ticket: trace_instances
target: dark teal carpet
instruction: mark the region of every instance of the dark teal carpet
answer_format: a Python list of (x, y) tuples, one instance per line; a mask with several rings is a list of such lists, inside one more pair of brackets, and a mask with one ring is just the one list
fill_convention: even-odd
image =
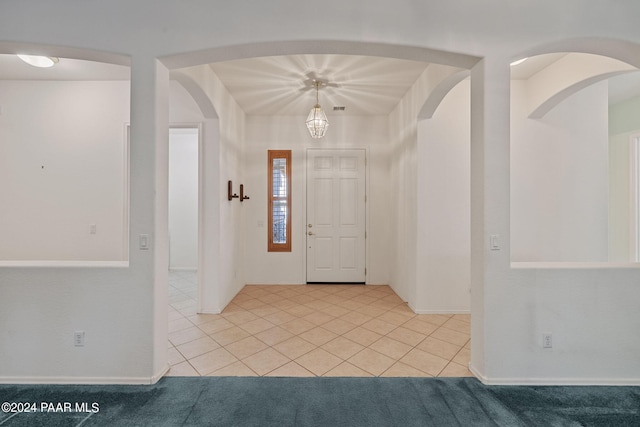
[(0, 412), (0, 426), (279, 426), (401, 426), (640, 426), (640, 387), (485, 386), (473, 378), (280, 378), (184, 377), (180, 378), (165, 378), (153, 386), (0, 385), (0, 402), (13, 402), (13, 410), (25, 409), (25, 405), (38, 412)]

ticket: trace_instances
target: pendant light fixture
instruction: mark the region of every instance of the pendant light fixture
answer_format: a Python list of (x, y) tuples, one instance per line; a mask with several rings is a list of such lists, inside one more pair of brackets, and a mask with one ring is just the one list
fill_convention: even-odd
[(324, 83), (314, 79), (313, 84), (316, 89), (316, 104), (311, 110), (305, 122), (312, 138), (317, 139), (324, 137), (329, 124), (326, 116), (319, 103), (319, 87)]

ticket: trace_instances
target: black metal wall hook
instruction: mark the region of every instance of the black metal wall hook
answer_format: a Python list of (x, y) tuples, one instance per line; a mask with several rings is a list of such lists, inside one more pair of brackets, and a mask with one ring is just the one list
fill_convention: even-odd
[(228, 200), (230, 201), (234, 199), (232, 198), (239, 198), (239, 196), (237, 194), (233, 193), (232, 186), (232, 182), (230, 179), (228, 182)]

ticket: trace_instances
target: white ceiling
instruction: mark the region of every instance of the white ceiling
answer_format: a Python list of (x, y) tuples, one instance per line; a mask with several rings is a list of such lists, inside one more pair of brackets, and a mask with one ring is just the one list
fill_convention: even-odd
[(328, 115), (333, 114), (333, 106), (345, 106), (345, 111), (336, 114), (363, 115), (388, 115), (429, 64), (428, 63), (375, 57), (342, 55), (294, 55), (246, 59), (212, 64), (210, 65), (245, 112), (250, 115), (306, 115), (316, 102), (316, 94), (313, 88), (313, 79), (318, 79), (329, 84), (319, 89), (319, 102)]
[[(422, 62), (374, 57), (343, 55), (294, 55), (246, 59), (212, 64), (212, 68), (246, 113), (252, 115), (306, 115), (315, 102), (315, 91), (311, 85), (314, 78), (329, 82), (319, 90), (319, 102), (328, 114), (365, 115), (387, 115), (429, 64)], [(40, 69), (25, 64), (14, 55), (0, 54), (0, 80), (126, 80), (130, 78), (129, 67), (62, 58), (56, 66), (48, 69)], [(610, 93), (610, 105), (640, 94), (640, 71), (609, 79)], [(524, 80), (567, 54), (560, 53), (534, 57), (512, 68), (512, 78)], [(340, 112), (332, 112), (334, 106), (344, 106), (347, 110)]]

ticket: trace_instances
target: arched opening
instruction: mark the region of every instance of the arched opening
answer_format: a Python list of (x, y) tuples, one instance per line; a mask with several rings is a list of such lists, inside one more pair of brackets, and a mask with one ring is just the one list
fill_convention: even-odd
[[(418, 260), (415, 226), (419, 223), (417, 199), (409, 188), (415, 188), (419, 179), (417, 165), (405, 167), (416, 159), (407, 154), (416, 148), (419, 138), (418, 119), (425, 108), (434, 110), (450, 88), (465, 77), (477, 58), (421, 49), (383, 45), (337, 42), (293, 42), (280, 44), (238, 46), (161, 59), (175, 75), (188, 76), (205, 93), (219, 120), (220, 138), (213, 154), (215, 175), (211, 182), (218, 187), (217, 198), (211, 203), (218, 216), (211, 224), (216, 242), (221, 249), (216, 273), (201, 292), (210, 292), (210, 313), (219, 313), (247, 283), (304, 284), (304, 263), (280, 259), (297, 257), (304, 262), (306, 225), (304, 218), (297, 214), (293, 217), (294, 255), (267, 254), (261, 241), (266, 239), (264, 210), (264, 158), (268, 148), (293, 148), (294, 198), (299, 213), (305, 211), (305, 150), (312, 147), (322, 149), (365, 148), (368, 159), (367, 196), (369, 205), (367, 224), (367, 284), (390, 284), (397, 294), (419, 312), (425, 329), (434, 332), (425, 319), (455, 325), (454, 314), (468, 313), (469, 309), (450, 310), (449, 316), (441, 316), (447, 310), (422, 311), (416, 304), (419, 292), (417, 277)], [(303, 125), (311, 100), (304, 91), (304, 82), (309, 76), (328, 79), (330, 84), (320, 95), (321, 105), (339, 105), (340, 100), (348, 100), (347, 110), (359, 108), (365, 112), (357, 115), (334, 113), (330, 133), (320, 142), (310, 141)], [(398, 98), (384, 109), (377, 109), (376, 97), (385, 98), (388, 93), (375, 89), (377, 85), (393, 86), (403, 71), (394, 62), (417, 65), (417, 70)], [(235, 192), (241, 183), (252, 198), (241, 204), (234, 200), (226, 200), (226, 182), (232, 180)], [(261, 304), (265, 318), (273, 308), (286, 314), (282, 307), (251, 297), (251, 304)], [(264, 113), (270, 109), (297, 104), (299, 109), (288, 113)], [(369, 79), (360, 99), (354, 91), (361, 82), (356, 77)], [(354, 81), (345, 81), (340, 67), (350, 67)], [(207, 328), (215, 335), (225, 324), (212, 321)], [(457, 348), (469, 353), (469, 332)], [(235, 313), (223, 313), (222, 319), (241, 318)], [(233, 309), (244, 312), (247, 308), (233, 302)], [(406, 251), (407, 257), (398, 256), (395, 247)], [(237, 325), (232, 320), (226, 329), (233, 330)], [(416, 314), (405, 312), (407, 322)], [(306, 61), (321, 61), (310, 67)], [(394, 330), (402, 325), (390, 323)], [(365, 89), (372, 90), (362, 98)], [(468, 282), (464, 290), (468, 298)], [(437, 373), (449, 363), (449, 358)], [(459, 340), (466, 334), (460, 331)]]
[(618, 49), (601, 50), (594, 54), (577, 43), (569, 52), (549, 53), (531, 57), (522, 64), (512, 66), (511, 129), (511, 260), (517, 263), (539, 262), (564, 263), (626, 263), (634, 261), (629, 237), (634, 226), (630, 214), (633, 203), (633, 191), (630, 186), (632, 172), (630, 158), (631, 134), (639, 128), (638, 123), (627, 123), (624, 130), (617, 124), (640, 93), (640, 80), (637, 68), (620, 59), (629, 60), (628, 54), (621, 54)]
[[(5, 124), (0, 129), (3, 165), (0, 172), (2, 185), (0, 192), (6, 203), (0, 225), (3, 237), (0, 249), (0, 263), (5, 266), (127, 266), (129, 259), (129, 143), (128, 136), (130, 93), (130, 71), (127, 58), (95, 52), (58, 48), (11, 44), (0, 44), (0, 84), (2, 95), (2, 119)], [(55, 58), (51, 68), (39, 68), (26, 64), (15, 53), (35, 53)]]

